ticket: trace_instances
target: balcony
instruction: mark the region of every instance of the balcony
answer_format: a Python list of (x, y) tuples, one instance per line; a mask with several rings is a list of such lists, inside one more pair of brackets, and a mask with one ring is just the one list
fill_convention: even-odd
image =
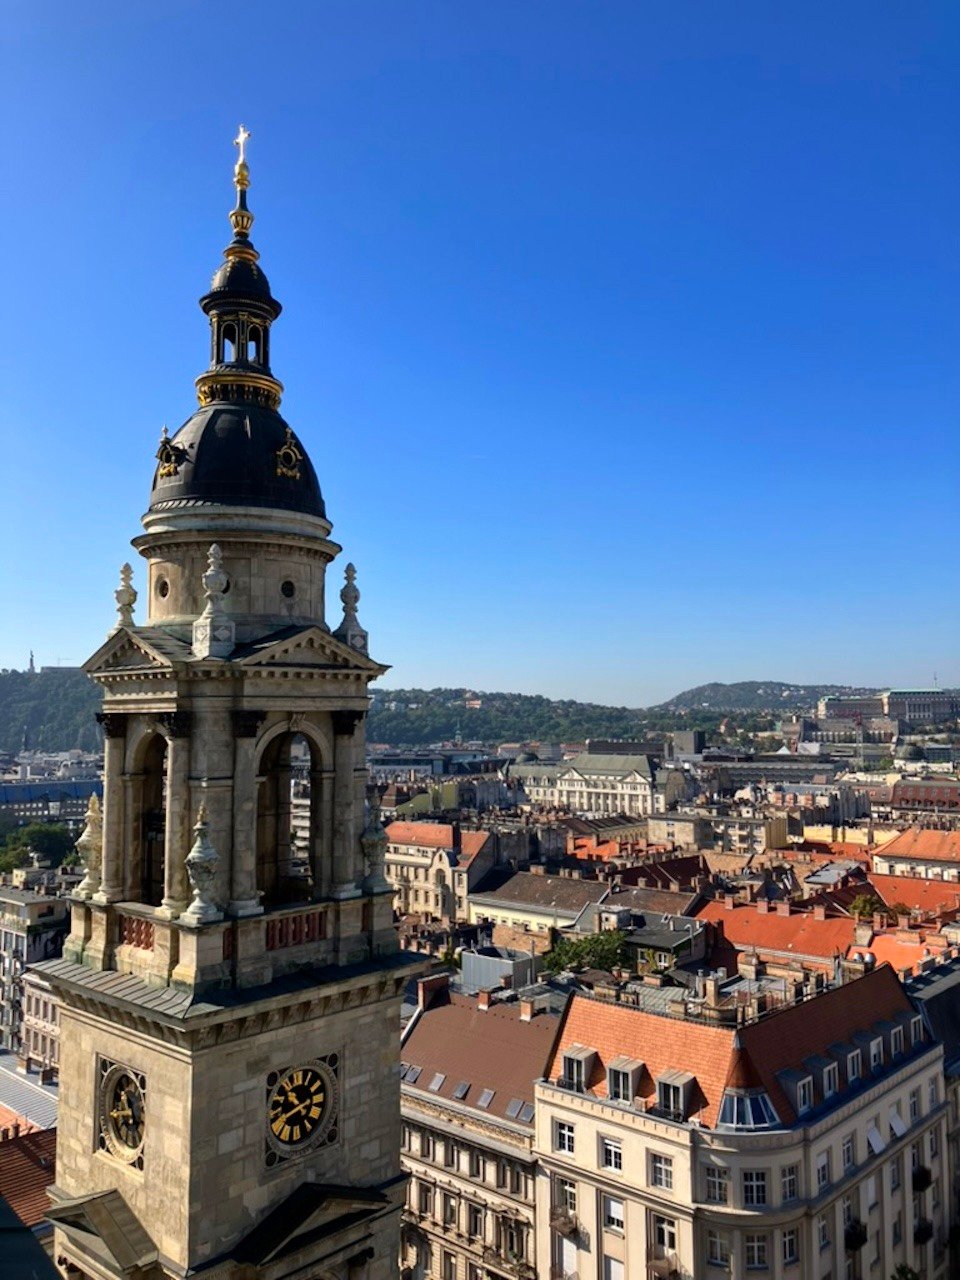
[(866, 1226), (859, 1219), (853, 1219), (845, 1225), (844, 1236), (844, 1246), (846, 1251), (852, 1253), (858, 1251), (867, 1243), (868, 1233)]
[(551, 1266), (549, 1274), (551, 1280), (579, 1280), (579, 1273), (575, 1271), (567, 1271), (561, 1266)]
[(932, 1238), (934, 1233), (934, 1229), (932, 1221), (924, 1218), (920, 1218), (915, 1222), (913, 1236), (915, 1244), (919, 1246), (924, 1246), (929, 1243)]
[(915, 1193), (922, 1193), (930, 1188), (932, 1181), (932, 1177), (931, 1170), (926, 1165), (915, 1165), (912, 1170), (912, 1188)]
[(552, 1207), (550, 1214), (550, 1226), (562, 1236), (567, 1237), (572, 1236), (578, 1229), (578, 1220), (576, 1214), (564, 1205)]
[(553, 1083), (559, 1088), (563, 1090), (582, 1094), (586, 1092), (583, 1082), (570, 1078), (560, 1077)]
[(647, 1262), (648, 1274), (655, 1277), (659, 1280), (669, 1280), (673, 1277), (679, 1277), (681, 1273), (679, 1259), (676, 1253), (660, 1245), (655, 1244), (648, 1248)]

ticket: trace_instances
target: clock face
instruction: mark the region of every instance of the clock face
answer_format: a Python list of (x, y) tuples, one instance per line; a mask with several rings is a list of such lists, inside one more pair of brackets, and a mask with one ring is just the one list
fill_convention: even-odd
[(141, 1168), (145, 1131), (145, 1079), (140, 1073), (124, 1066), (101, 1062), (100, 1109), (100, 1124), (101, 1146), (115, 1156), (127, 1162), (136, 1162)]
[(329, 1094), (326, 1081), (319, 1070), (311, 1066), (290, 1068), (279, 1077), (269, 1096), (268, 1109), (268, 1123), (275, 1141), (285, 1147), (297, 1147), (312, 1138), (323, 1121), (328, 1108)]

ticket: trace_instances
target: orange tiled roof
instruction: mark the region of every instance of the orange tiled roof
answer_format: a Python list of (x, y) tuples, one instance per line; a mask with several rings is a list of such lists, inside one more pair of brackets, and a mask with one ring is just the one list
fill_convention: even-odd
[(0, 1129), (5, 1128), (9, 1129), (15, 1124), (19, 1125), (20, 1134), (38, 1131), (40, 1127), (29, 1119), (0, 1103)]
[[(386, 828), (388, 842), (394, 844), (404, 844), (439, 849), (453, 849), (455, 841), (455, 833), (452, 825), (428, 822), (419, 823), (399, 821), (389, 824)], [(464, 864), (470, 862), (486, 845), (491, 838), (491, 833), (484, 831), (461, 831), (460, 863)]]
[(868, 883), (886, 906), (902, 903), (912, 909), (917, 908), (926, 913), (936, 916), (956, 913), (960, 905), (960, 883), (955, 883), (916, 877), (871, 874)]
[(667, 1071), (689, 1071), (696, 1077), (692, 1114), (708, 1128), (716, 1125), (724, 1089), (751, 1083), (766, 1090), (782, 1122), (792, 1124), (797, 1117), (778, 1079), (778, 1072), (801, 1067), (806, 1057), (825, 1053), (832, 1043), (848, 1041), (853, 1032), (913, 1010), (892, 968), (885, 964), (854, 981), (740, 1027), (673, 1018), (575, 993), (568, 1003), (545, 1076), (554, 1081), (562, 1075), (562, 1052), (573, 1045), (591, 1047), (597, 1055), (588, 1090), (598, 1097), (606, 1097), (606, 1067), (621, 1054), (645, 1063), (640, 1080), (640, 1096), (647, 1101), (655, 1097), (656, 1078)]
[(877, 964), (886, 963), (898, 972), (904, 969), (914, 970), (919, 961), (929, 956), (941, 954), (948, 943), (942, 934), (921, 929), (904, 930), (890, 929), (873, 933), (869, 944), (852, 946), (847, 958), (858, 959), (869, 953)]
[(39, 1130), (0, 1142), (0, 1192), (27, 1227), (38, 1225), (50, 1206), (46, 1188), (55, 1180), (56, 1129)]
[(915, 827), (896, 836), (888, 842), (874, 850), (874, 856), (949, 862), (960, 864), (960, 831), (945, 831)]
[(826, 959), (845, 953), (854, 940), (855, 922), (849, 917), (829, 917), (819, 921), (811, 911), (795, 912), (782, 917), (774, 909), (763, 915), (753, 904), (738, 904), (730, 910), (723, 901), (711, 901), (698, 908), (693, 914), (721, 928), (726, 941), (739, 950), (750, 949)]

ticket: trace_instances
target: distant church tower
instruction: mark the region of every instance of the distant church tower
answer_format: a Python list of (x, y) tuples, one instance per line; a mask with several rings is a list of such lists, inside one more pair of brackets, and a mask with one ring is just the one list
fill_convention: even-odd
[[(152, 1280), (208, 1273), (217, 1280), (385, 1280), (396, 1275), (403, 1182), (399, 1162), (399, 1001), (412, 961), (399, 953), (384, 862), (386, 838), (375, 808), (366, 808), (364, 733), (368, 683), (387, 669), (368, 656), (352, 565), (346, 571), (343, 621), (331, 631), (325, 613), (325, 573), (337, 553), (314, 468), (300, 439), (279, 414), (282, 387), (271, 371), (271, 325), (280, 312), (249, 236), (247, 132), (240, 127), (232, 239), (201, 305), (210, 322), (210, 365), (196, 382), (200, 407), (172, 438), (163, 432), (143, 534), (133, 544), (147, 564), (146, 622), (132, 620), (137, 596), (127, 564), (116, 593), (118, 624), (84, 668), (103, 687), (104, 807), (92, 803), (80, 848), (87, 873), (73, 901), (72, 926), (63, 959), (39, 965), (62, 999), (57, 1179), (52, 1192), (56, 1259), (67, 1277)], [(310, 786), (309, 848), (304, 858), (291, 842), (291, 775), (301, 749)]]

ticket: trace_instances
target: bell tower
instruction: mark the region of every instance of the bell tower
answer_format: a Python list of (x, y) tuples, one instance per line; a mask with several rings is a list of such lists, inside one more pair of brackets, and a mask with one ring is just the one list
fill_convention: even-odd
[(281, 313), (252, 243), (246, 130), (240, 127), (231, 240), (201, 306), (210, 323), (210, 365), (196, 381), (199, 407), (172, 437), (162, 431), (143, 533), (132, 543), (146, 564), (146, 618), (135, 621), (138, 595), (130, 565), (121, 570), (115, 627), (84, 668), (103, 688), (104, 796), (78, 845), (85, 863), (63, 959), (40, 966), (61, 998), (61, 1078), (57, 1179), (52, 1195), (57, 1261), (70, 1278), (165, 1280), (211, 1269), (217, 1280), (385, 1280), (396, 1275), (403, 1185), (399, 1161), (399, 1000), (415, 964), (399, 952), (384, 867), (385, 833), (366, 797), (364, 735), (368, 683), (388, 669), (369, 656), (353, 565), (346, 569), (342, 619), (333, 630), (326, 618), (325, 574), (338, 553), (314, 468), (299, 437), (279, 414), (283, 388), (270, 369), (271, 326)]

